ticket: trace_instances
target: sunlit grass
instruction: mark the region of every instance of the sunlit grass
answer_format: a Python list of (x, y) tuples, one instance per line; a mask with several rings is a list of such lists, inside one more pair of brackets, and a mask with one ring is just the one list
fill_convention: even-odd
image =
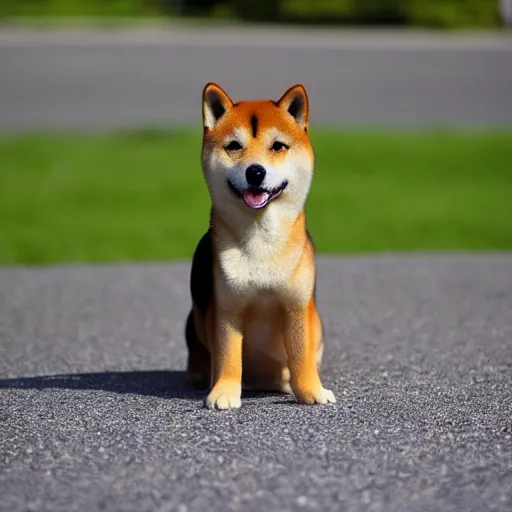
[[(154, 260), (190, 257), (199, 238), (208, 226), (209, 199), (200, 168), (200, 131), (138, 131), (109, 135), (41, 135), (0, 138), (0, 264), (84, 261)], [(312, 129), (317, 158), (316, 172), (307, 208), (309, 227), (319, 252), (328, 253), (421, 250), (512, 249), (512, 133), (371, 133)]]

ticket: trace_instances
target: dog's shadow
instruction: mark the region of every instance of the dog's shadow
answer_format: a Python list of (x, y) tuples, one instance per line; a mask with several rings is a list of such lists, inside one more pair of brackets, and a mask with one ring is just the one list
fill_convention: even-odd
[[(163, 398), (203, 400), (206, 396), (208, 390), (191, 387), (187, 382), (185, 371), (176, 371), (155, 370), (151, 371), (120, 371), (74, 374), (62, 374), (43, 376), (0, 379), (0, 389), (35, 389), (39, 390), (54, 389), (87, 390), (95, 390), (125, 394), (131, 394)], [(243, 391), (243, 398), (254, 398), (277, 393), (261, 391)]]
[(123, 394), (134, 394), (164, 398), (199, 399), (204, 396), (206, 392), (189, 387), (186, 382), (186, 371), (172, 371), (156, 370), (154, 371), (120, 371), (93, 373), (71, 374), (63, 374), (44, 376), (4, 379), (0, 380), (0, 389), (35, 389), (42, 390), (55, 388), (75, 390), (98, 390)]

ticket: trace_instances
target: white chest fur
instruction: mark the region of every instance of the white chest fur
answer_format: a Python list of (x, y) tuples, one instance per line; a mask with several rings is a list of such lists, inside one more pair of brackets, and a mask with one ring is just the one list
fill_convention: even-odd
[(275, 248), (271, 246), (251, 244), (255, 246), (231, 247), (223, 250), (219, 258), (222, 275), (228, 286), (236, 292), (246, 294), (252, 291), (265, 290), (278, 290), (287, 284), (298, 258), (288, 257), (279, 259), (275, 255)]
[(313, 276), (308, 273), (304, 279), (292, 279), (301, 261), (305, 245), (287, 243), (287, 237), (273, 237), (264, 232), (259, 232), (246, 239), (243, 244), (225, 244), (218, 254), (219, 271), (219, 279), (217, 284), (223, 297), (233, 302), (233, 307), (238, 307), (253, 303), (255, 299), (276, 296), (302, 302), (307, 299), (312, 289)]

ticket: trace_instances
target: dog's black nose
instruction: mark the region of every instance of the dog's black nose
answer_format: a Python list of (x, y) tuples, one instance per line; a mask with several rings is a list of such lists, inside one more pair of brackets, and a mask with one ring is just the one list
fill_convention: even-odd
[(246, 178), (249, 185), (253, 187), (260, 187), (264, 180), (266, 173), (264, 167), (258, 164), (251, 164), (246, 170)]

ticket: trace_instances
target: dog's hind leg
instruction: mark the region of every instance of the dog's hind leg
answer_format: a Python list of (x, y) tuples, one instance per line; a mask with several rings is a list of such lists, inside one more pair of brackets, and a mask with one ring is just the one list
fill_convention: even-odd
[(188, 350), (189, 351), (187, 369), (187, 380), (190, 385), (199, 389), (208, 389), (210, 386), (211, 372), (210, 354), (207, 348), (200, 340), (198, 335), (194, 318), (194, 310), (191, 310), (187, 319), (185, 334)]

